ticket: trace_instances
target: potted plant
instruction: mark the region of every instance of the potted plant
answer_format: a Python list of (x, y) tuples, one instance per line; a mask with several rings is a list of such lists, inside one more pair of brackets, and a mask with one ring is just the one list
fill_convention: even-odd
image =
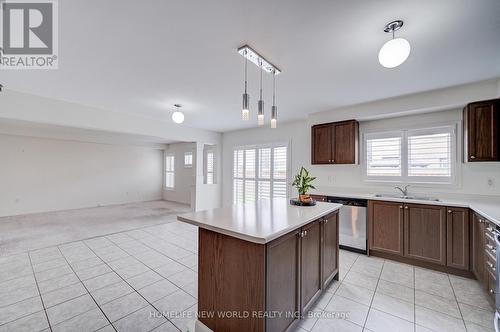
[(300, 172), (296, 175), (292, 184), (298, 191), (299, 196), (299, 200), (304, 203), (310, 203), (312, 199), (308, 194), (309, 189), (317, 189), (311, 184), (317, 177), (310, 177), (308, 170), (301, 166)]

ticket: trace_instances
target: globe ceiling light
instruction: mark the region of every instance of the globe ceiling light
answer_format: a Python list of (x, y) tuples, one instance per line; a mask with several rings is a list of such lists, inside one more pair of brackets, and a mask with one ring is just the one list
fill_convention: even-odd
[(173, 122), (179, 124), (183, 123), (185, 118), (183, 113), (179, 111), (182, 106), (179, 104), (175, 104), (176, 110), (177, 111), (173, 112), (172, 117)]
[(403, 25), (403, 21), (399, 20), (390, 23), (385, 26), (384, 31), (393, 34), (393, 38), (385, 43), (382, 47), (379, 52), (378, 58), (380, 63), (383, 67), (390, 68), (394, 68), (404, 63), (409, 56), (411, 50), (411, 46), (407, 40), (403, 38), (394, 38), (394, 32), (400, 29)]

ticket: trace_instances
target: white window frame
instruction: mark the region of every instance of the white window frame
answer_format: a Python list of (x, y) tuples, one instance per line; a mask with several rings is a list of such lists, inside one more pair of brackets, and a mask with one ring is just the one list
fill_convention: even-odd
[[(458, 156), (457, 152), (460, 147), (457, 137), (457, 123), (447, 124), (431, 127), (427, 126), (412, 128), (407, 128), (399, 130), (370, 132), (364, 133), (362, 142), (363, 146), (363, 177), (365, 182), (375, 183), (398, 184), (404, 183), (415, 184), (444, 186), (450, 186), (454, 187), (458, 185), (458, 175), (460, 165), (458, 161)], [(446, 131), (450, 133), (451, 147), (451, 154), (450, 158), (451, 164), (451, 177), (413, 176), (408, 176), (408, 151), (409, 147), (408, 140), (409, 134), (434, 134), (441, 133)], [(369, 176), (367, 173), (368, 169), (367, 154), (367, 140), (381, 138), (396, 137), (401, 136), (401, 176)]]
[[(242, 180), (243, 185), (242, 189), (243, 197), (243, 203), (245, 203), (245, 189), (246, 184), (245, 180), (251, 180), (255, 181), (255, 198), (258, 199), (258, 186), (259, 181), (270, 182), (270, 197), (273, 198), (274, 188), (274, 182), (281, 182), (285, 183), (286, 198), (288, 199), (289, 195), (289, 190), (291, 162), (290, 145), (289, 143), (267, 143), (265, 144), (238, 146), (233, 148), (232, 159), (232, 198), (233, 204), (236, 204), (235, 200), (234, 183), (235, 180)], [(246, 169), (245, 171), (246, 163), (246, 153), (243, 151), (243, 168), (242, 177), (234, 177), (234, 152), (238, 150), (248, 150), (251, 149), (255, 149), (255, 178), (245, 178)], [(286, 158), (287, 158), (286, 165), (286, 179), (274, 179), (274, 157), (273, 148), (286, 147), (287, 151)], [(259, 156), (258, 149), (271, 148), (271, 161), (270, 178), (259, 178)]]
[[(164, 186), (166, 190), (174, 190), (175, 188), (175, 154), (173, 153), (166, 153), (165, 156), (164, 160), (165, 166), (165, 175)], [(167, 186), (167, 174), (171, 174), (169, 173), (173, 174), (173, 182), (172, 186)], [(168, 170), (167, 167), (167, 158), (171, 158), (169, 157), (173, 158), (173, 168), (172, 170)]]
[[(188, 151), (184, 153), (184, 167), (187, 168), (192, 168), (193, 164), (193, 152)], [(187, 157), (190, 156), (191, 162), (192, 163), (186, 163), (186, 157)]]

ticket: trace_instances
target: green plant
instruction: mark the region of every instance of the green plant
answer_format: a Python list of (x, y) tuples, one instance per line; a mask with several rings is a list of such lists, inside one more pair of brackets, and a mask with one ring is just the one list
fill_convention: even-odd
[(296, 175), (292, 184), (298, 191), (299, 195), (306, 195), (307, 193), (310, 189), (316, 189), (311, 183), (317, 178), (309, 176), (309, 172), (303, 167), (302, 166), (298, 174)]

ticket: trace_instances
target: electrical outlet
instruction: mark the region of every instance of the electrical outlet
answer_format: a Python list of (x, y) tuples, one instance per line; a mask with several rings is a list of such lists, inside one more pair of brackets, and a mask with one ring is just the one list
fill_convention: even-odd
[(489, 187), (495, 187), (495, 179), (493, 178), (488, 178), (487, 182)]

